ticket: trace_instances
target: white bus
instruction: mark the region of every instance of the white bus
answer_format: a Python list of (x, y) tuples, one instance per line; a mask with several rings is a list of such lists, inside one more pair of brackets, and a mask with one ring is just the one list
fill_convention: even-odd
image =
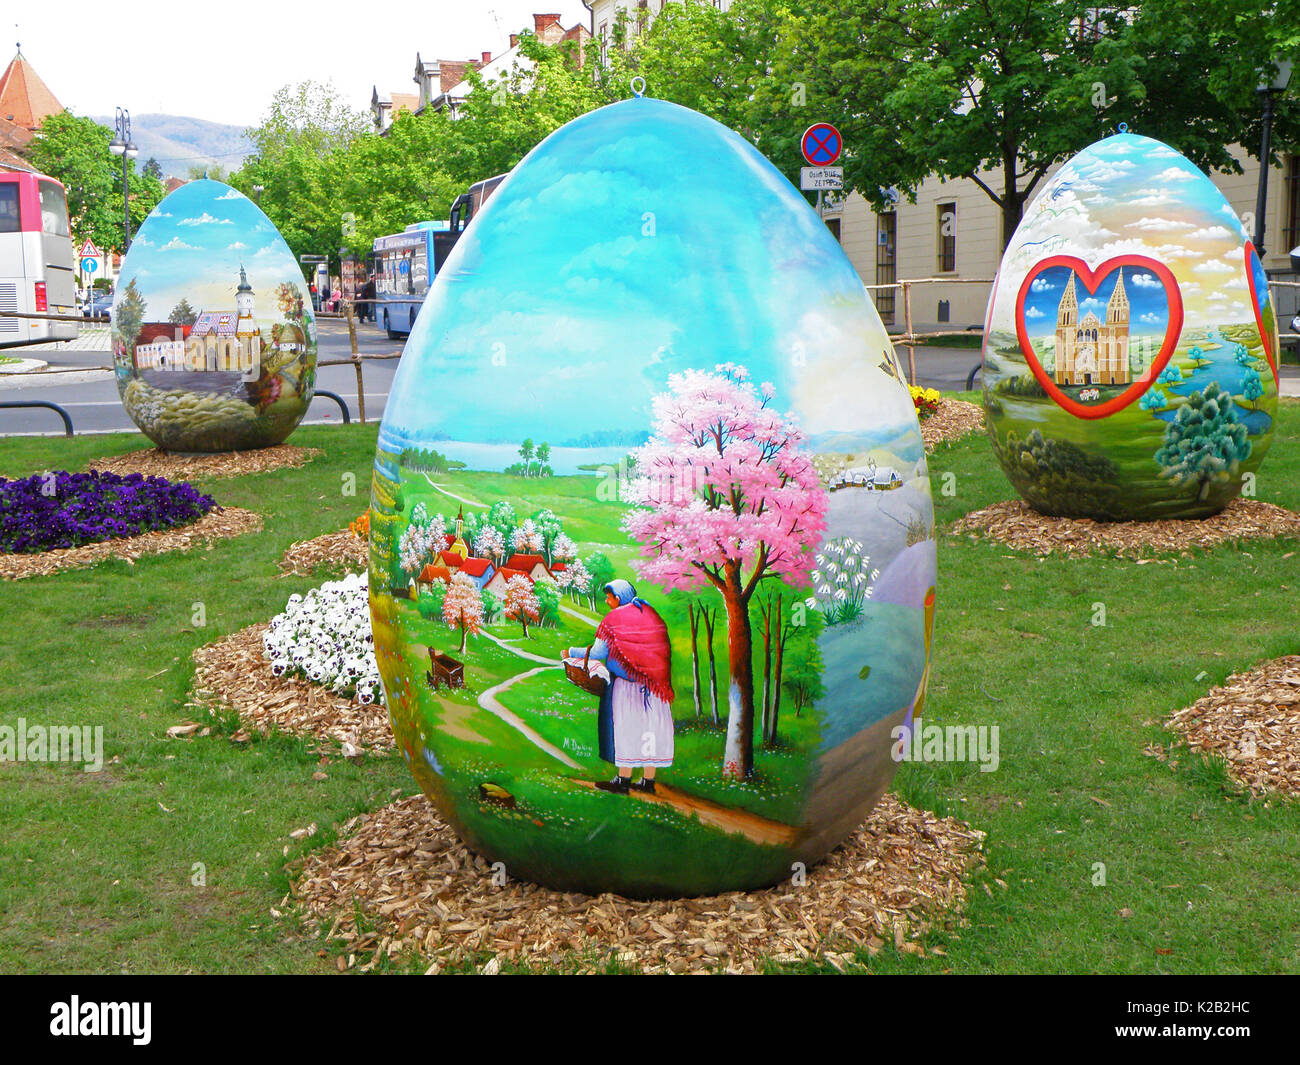
[(32, 172), (0, 171), (0, 347), (77, 338), (79, 323), (12, 317), (16, 314), (76, 314), (74, 267), (65, 190), (61, 183), (45, 175)]

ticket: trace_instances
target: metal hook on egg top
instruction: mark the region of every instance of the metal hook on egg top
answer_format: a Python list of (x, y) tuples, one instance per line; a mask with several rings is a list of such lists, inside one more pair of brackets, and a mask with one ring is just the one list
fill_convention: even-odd
[(1127, 123), (1122, 122), (1118, 124), (1117, 129), (1118, 133), (1123, 134), (1129, 134), (1129, 127)]
[(646, 88), (646, 82), (643, 76), (638, 75), (631, 78), (630, 85), (635, 98), (642, 98)]

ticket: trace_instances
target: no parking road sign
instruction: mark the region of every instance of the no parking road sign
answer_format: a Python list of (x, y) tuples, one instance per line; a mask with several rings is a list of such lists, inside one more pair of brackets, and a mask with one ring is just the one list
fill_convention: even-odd
[(801, 139), (801, 151), (805, 159), (810, 165), (818, 167), (828, 167), (835, 163), (841, 155), (843, 143), (840, 133), (835, 126), (825, 122), (812, 125), (804, 133)]

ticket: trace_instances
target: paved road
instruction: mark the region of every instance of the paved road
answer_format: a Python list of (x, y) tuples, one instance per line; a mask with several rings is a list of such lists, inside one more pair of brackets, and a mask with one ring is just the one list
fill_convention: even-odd
[[(136, 429), (122, 406), (112, 372), (101, 368), (111, 364), (106, 331), (100, 330), (67, 345), (2, 349), (7, 354), (47, 361), (51, 369), (83, 371), (41, 376), (0, 376), (0, 400), (40, 400), (58, 403), (69, 411), (77, 434)], [(0, 408), (0, 435), (61, 435), (63, 426), (52, 410), (19, 410)], [(364, 364), (365, 394), (368, 420), (377, 421), (382, 414), (398, 360), (375, 360)], [(354, 419), (358, 416), (356, 374), (352, 366), (327, 366), (319, 369), (317, 387), (338, 393), (347, 403)], [(351, 351), (346, 324), (338, 320), (319, 320), (319, 359), (349, 358)], [(389, 341), (382, 331), (369, 324), (358, 326), (359, 350), (364, 354), (386, 354), (401, 351), (401, 341)], [(314, 400), (305, 424), (338, 424), (342, 418), (337, 404), (327, 399)], [(97, 340), (103, 346), (98, 350), (86, 348)]]
[[(54, 369), (82, 369), (86, 372), (32, 378), (27, 376), (0, 376), (0, 398), (8, 400), (35, 399), (59, 403), (69, 411), (77, 433), (135, 430), (121, 404), (111, 372), (95, 369), (110, 364), (106, 333), (87, 335), (70, 346), (2, 349), (9, 354), (45, 359)], [(979, 360), (979, 350), (968, 348), (918, 347), (914, 350), (917, 384), (952, 391), (963, 391), (969, 371)], [(0, 408), (0, 435), (62, 435), (61, 423), (53, 412), (46, 410), (16, 410)], [(366, 361), (364, 368), (367, 420), (380, 420), (398, 360)], [(357, 418), (356, 375), (351, 366), (321, 367), (317, 386), (341, 395)], [(319, 321), (320, 359), (347, 358), (351, 352), (346, 325), (337, 319)], [(358, 326), (359, 350), (364, 354), (387, 354), (401, 350), (402, 341), (390, 341), (372, 324)], [(309, 424), (338, 424), (341, 416), (336, 404), (326, 399), (315, 400), (304, 423)], [(1282, 395), (1300, 396), (1300, 366), (1282, 366)], [(905, 373), (909, 366), (907, 349), (897, 348)], [(101, 335), (106, 350), (87, 349)], [(974, 386), (980, 388), (979, 375)]]

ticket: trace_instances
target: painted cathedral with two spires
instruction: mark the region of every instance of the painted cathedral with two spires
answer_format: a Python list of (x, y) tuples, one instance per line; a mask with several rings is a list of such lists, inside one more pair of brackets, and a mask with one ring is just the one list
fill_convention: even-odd
[(1091, 310), (1080, 320), (1075, 272), (1071, 272), (1058, 308), (1054, 345), (1054, 379), (1057, 384), (1084, 385), (1128, 384), (1131, 380), (1130, 363), (1130, 307), (1122, 268), (1108, 302), (1104, 324)]

